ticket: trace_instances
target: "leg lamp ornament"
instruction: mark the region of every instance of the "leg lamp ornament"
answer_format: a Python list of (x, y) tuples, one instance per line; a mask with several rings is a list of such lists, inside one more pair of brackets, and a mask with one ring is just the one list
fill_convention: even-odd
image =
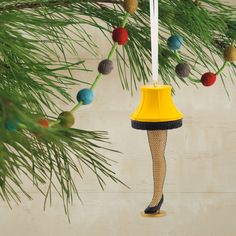
[(148, 139), (150, 147), (153, 163), (153, 170), (154, 190), (153, 197), (149, 205), (144, 212), (146, 216), (162, 216), (166, 213), (160, 211), (160, 209), (164, 199), (163, 192), (163, 188), (166, 172), (165, 149), (167, 138), (167, 130), (172, 129), (178, 128), (182, 126), (182, 113), (178, 111), (174, 104), (172, 100), (171, 93), (171, 86), (165, 85), (150, 85), (148, 86), (143, 86), (141, 89), (142, 94), (140, 103), (136, 110), (131, 116), (131, 124), (133, 128), (143, 130), (147, 130)]
[(144, 216), (164, 216), (166, 213), (159, 211), (164, 200), (163, 193), (163, 188), (166, 172), (165, 149), (167, 138), (167, 130), (177, 128), (182, 126), (182, 120), (183, 116), (181, 112), (179, 112), (172, 101), (171, 92), (171, 86), (167, 85), (157, 85), (158, 75), (158, 38), (159, 40), (158, 30), (159, 26), (158, 21), (158, 0), (150, 0), (151, 35), (152, 49), (152, 74), (154, 83), (151, 85), (143, 86), (141, 89), (142, 94), (140, 104), (131, 116), (131, 123), (133, 128), (143, 130), (147, 130), (148, 137), (153, 163), (153, 170), (154, 190), (153, 197), (151, 202), (144, 212)]

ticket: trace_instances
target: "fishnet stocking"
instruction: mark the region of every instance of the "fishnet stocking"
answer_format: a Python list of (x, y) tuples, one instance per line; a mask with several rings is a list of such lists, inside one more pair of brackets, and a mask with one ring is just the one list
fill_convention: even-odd
[(167, 130), (155, 130), (151, 131), (147, 131), (149, 143), (150, 148), (153, 162), (153, 170), (154, 190), (153, 197), (151, 202), (148, 206), (152, 207), (158, 204), (162, 196), (163, 187), (166, 173), (166, 166), (165, 153), (165, 149), (167, 138)]

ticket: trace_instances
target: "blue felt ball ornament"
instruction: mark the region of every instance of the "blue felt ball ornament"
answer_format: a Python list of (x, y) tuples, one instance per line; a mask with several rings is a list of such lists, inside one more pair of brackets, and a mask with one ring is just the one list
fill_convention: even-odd
[(92, 103), (93, 99), (94, 99), (94, 95), (93, 90), (89, 89), (83, 89), (79, 91), (77, 95), (77, 100), (78, 102), (82, 102), (84, 106), (85, 105)]
[(13, 132), (17, 131), (17, 127), (19, 122), (17, 121), (19, 120), (11, 119), (9, 120), (7, 120), (5, 124), (5, 128), (10, 131)]
[(179, 50), (183, 44), (184, 42), (183, 38), (181, 38), (183, 37), (178, 35), (174, 35), (170, 37), (169, 37), (167, 41), (167, 43), (168, 47), (172, 50)]

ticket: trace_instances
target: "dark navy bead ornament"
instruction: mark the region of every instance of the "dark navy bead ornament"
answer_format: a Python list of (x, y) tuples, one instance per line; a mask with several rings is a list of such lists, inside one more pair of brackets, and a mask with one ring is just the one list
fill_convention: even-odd
[(113, 69), (113, 62), (111, 60), (107, 59), (103, 60), (99, 63), (98, 68), (99, 73), (103, 74), (104, 75), (108, 75)]
[(190, 66), (186, 63), (180, 63), (175, 67), (175, 71), (178, 76), (184, 78), (189, 76), (191, 70)]

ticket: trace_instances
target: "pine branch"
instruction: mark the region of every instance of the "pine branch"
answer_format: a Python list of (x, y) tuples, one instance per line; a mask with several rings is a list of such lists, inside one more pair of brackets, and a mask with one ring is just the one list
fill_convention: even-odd
[(51, 0), (47, 1), (42, 1), (24, 2), (19, 2), (7, 4), (4, 6), (0, 6), (0, 12), (2, 11), (6, 11), (30, 9), (35, 9), (45, 7), (43, 8), (51, 7), (66, 6), (70, 6), (74, 4), (81, 3), (105, 3), (120, 4), (123, 2), (120, 0), (77, 0)]
[[(80, 176), (83, 171), (78, 166), (87, 167), (97, 176), (99, 183), (103, 186), (106, 177), (119, 182), (112, 169), (110, 160), (98, 152), (103, 146), (107, 139), (105, 133), (72, 129), (63, 129), (59, 126), (46, 129), (41, 127), (37, 122), (40, 117), (55, 121), (62, 109), (57, 105), (59, 100), (71, 105), (76, 99), (72, 97), (68, 91), (74, 86), (79, 87), (82, 83), (89, 85), (84, 78), (80, 78), (80, 71), (91, 71), (86, 66), (85, 62), (80, 57), (80, 50), (85, 50), (95, 57), (97, 45), (87, 31), (87, 26), (99, 29), (107, 43), (112, 43), (111, 34), (114, 27), (120, 26), (124, 11), (120, 4), (108, 4), (104, 6), (98, 1), (67, 0), (16, 1), (0, 0), (0, 73), (1, 77), (0, 90), (0, 155), (0, 197), (7, 202), (14, 200), (19, 202), (20, 198), (16, 190), (19, 190), (29, 197), (22, 185), (22, 175), (27, 176), (41, 193), (47, 198), (54, 187), (63, 199), (66, 212), (73, 196), (73, 192), (79, 193), (71, 176), (74, 171)], [(202, 0), (200, 7), (191, 0), (159, 0), (160, 15), (159, 74), (164, 83), (180, 85), (181, 83), (195, 85), (206, 68), (212, 71), (217, 71), (220, 67), (216, 62), (216, 58), (224, 60), (222, 55), (224, 47), (232, 43), (236, 36), (236, 8), (214, 0)], [(131, 17), (126, 27), (129, 33), (129, 42), (122, 49), (117, 52), (117, 64), (123, 88), (132, 91), (137, 88), (138, 83), (147, 83), (150, 77), (151, 49), (150, 37), (149, 0), (139, 0), (139, 11)], [(171, 35), (181, 35), (185, 40), (184, 50), (176, 54), (167, 47), (167, 38)], [(175, 67), (179, 60), (186, 61), (192, 66), (192, 76), (185, 79), (176, 76)], [(16, 132), (12, 132), (7, 129), (7, 123), (10, 120), (21, 123)], [(236, 67), (233, 63), (229, 65), (233, 83), (235, 77)], [(42, 186), (48, 183), (48, 191), (43, 192)], [(121, 3), (116, 0), (108, 0), (113, 3)], [(72, 56), (78, 61), (69, 61)]]

